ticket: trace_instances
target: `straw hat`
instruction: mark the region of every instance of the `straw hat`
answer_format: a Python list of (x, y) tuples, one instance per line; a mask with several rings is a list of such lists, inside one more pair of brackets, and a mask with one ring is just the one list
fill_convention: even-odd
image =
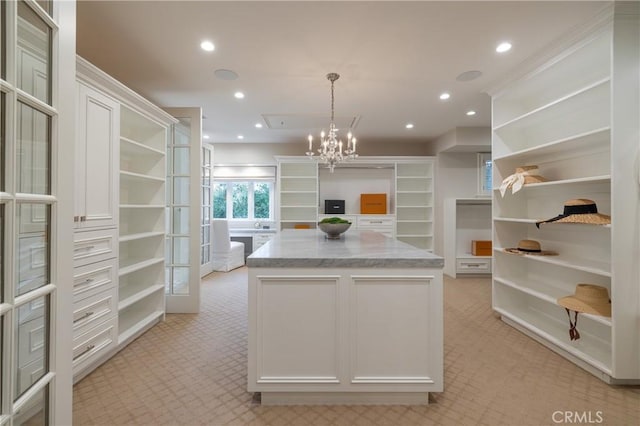
[(582, 284), (577, 284), (574, 295), (558, 298), (557, 303), (567, 309), (580, 313), (585, 313), (610, 317), (611, 315), (611, 303), (608, 294), (607, 288), (592, 284)]
[(520, 240), (516, 248), (505, 248), (504, 251), (511, 254), (524, 255), (548, 256), (553, 255), (558, 255), (558, 253), (553, 251), (545, 251), (541, 250), (541, 246), (539, 242), (534, 240)]
[(503, 197), (507, 189), (511, 188), (513, 194), (517, 192), (525, 185), (528, 184), (545, 182), (548, 180), (538, 174), (538, 165), (530, 165), (526, 166), (517, 167), (515, 173), (504, 179), (500, 187), (500, 192)]
[(594, 201), (587, 199), (573, 199), (565, 202), (563, 214), (562, 214), (550, 219), (536, 222), (538, 229), (540, 224), (553, 222), (560, 223), (577, 223), (601, 225), (611, 224), (611, 220), (610, 216), (598, 213), (597, 207)]

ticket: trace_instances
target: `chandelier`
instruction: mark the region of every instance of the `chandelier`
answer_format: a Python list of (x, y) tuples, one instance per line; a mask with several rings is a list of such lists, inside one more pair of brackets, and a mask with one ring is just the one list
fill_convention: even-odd
[[(340, 162), (350, 160), (355, 158), (359, 155), (356, 152), (356, 139), (349, 130), (346, 145), (338, 138), (337, 131), (340, 130), (336, 128), (334, 122), (334, 83), (340, 76), (336, 73), (329, 73), (326, 77), (331, 83), (331, 119), (328, 134), (325, 134), (324, 129), (320, 134), (320, 148), (316, 150), (318, 151), (320, 160), (324, 162), (328, 167), (332, 174), (336, 164)], [(309, 149), (306, 154), (311, 160), (315, 154), (313, 151), (313, 135), (308, 135)]]

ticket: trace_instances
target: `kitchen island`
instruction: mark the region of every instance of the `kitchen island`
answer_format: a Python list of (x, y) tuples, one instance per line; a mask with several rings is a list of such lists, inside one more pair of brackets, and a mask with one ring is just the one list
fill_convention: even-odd
[(441, 392), (443, 388), (443, 319), (442, 278), (443, 258), (372, 231), (352, 231), (337, 240), (328, 240), (320, 230), (307, 230), (283, 230), (247, 258), (249, 282), (248, 297), (248, 391), (261, 393), (261, 404), (428, 404), (428, 392)]

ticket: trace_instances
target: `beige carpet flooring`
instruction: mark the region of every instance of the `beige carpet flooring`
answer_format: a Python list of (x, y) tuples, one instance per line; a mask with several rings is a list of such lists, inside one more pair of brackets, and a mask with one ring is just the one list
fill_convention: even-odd
[(445, 279), (445, 392), (432, 395), (429, 406), (317, 406), (263, 407), (256, 403), (246, 389), (247, 325), (246, 315), (247, 269), (241, 268), (232, 272), (210, 274), (202, 283), (202, 310), (200, 314), (167, 315), (166, 321), (154, 327), (76, 385), (74, 389), (74, 425), (85, 425), (372, 425), (543, 425), (566, 424), (640, 425), (640, 387), (609, 386), (501, 321), (491, 309), (491, 284), (488, 278)]

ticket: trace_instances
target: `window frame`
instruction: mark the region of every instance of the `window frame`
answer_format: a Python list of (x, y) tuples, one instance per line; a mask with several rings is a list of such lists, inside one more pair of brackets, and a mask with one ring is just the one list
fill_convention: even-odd
[[(215, 211), (213, 207), (212, 218), (217, 219), (225, 219), (235, 221), (274, 221), (275, 181), (260, 179), (230, 179), (228, 180), (214, 180), (213, 185), (213, 193), (215, 193), (215, 189), (217, 185), (222, 185), (226, 186), (226, 205), (224, 218), (214, 217)], [(233, 184), (248, 183), (247, 204), (247, 218), (241, 218), (233, 217)], [(254, 201), (255, 185), (259, 183), (266, 183), (269, 187), (269, 218), (255, 218), (255, 203)], [(213, 206), (216, 198), (212, 198), (212, 206)]]
[[(492, 170), (493, 172), (492, 154), (489, 152), (482, 153), (478, 153), (477, 156), (477, 196), (491, 196), (492, 188)], [(487, 163), (491, 163), (491, 167), (487, 167)]]

